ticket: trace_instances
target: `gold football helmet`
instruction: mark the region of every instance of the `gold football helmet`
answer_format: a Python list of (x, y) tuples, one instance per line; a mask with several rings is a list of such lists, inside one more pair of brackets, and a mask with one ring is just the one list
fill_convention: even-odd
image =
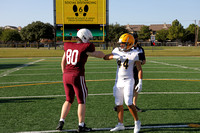
[(133, 46), (135, 41), (134, 37), (130, 34), (128, 33), (124, 33), (126, 34), (121, 35), (118, 42), (120, 44), (125, 44), (125, 46), (126, 47), (122, 48), (120, 46), (121, 50), (126, 51), (130, 50)]

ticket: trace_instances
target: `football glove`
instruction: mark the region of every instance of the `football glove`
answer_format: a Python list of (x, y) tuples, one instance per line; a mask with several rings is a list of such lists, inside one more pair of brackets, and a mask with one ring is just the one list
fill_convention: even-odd
[(139, 79), (139, 81), (135, 88), (136, 92), (141, 92), (142, 90), (142, 79)]

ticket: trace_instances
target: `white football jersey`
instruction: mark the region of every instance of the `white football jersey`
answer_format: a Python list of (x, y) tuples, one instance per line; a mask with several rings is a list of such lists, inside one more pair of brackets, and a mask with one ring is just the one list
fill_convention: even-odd
[(116, 48), (112, 51), (112, 53), (116, 59), (117, 63), (117, 66), (116, 79), (121, 78), (133, 78), (133, 69), (135, 61), (139, 61), (138, 53), (140, 53), (136, 50), (132, 49), (131, 50), (126, 52), (122, 51), (120, 51), (118, 47)]

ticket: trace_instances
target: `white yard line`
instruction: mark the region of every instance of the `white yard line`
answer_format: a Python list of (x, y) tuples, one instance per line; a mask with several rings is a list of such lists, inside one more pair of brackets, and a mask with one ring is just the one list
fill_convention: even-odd
[[(0, 99), (20, 99), (35, 98), (46, 98), (61, 97), (65, 97), (65, 95), (44, 95), (42, 96), (23, 96), (9, 97), (0, 97)], [(200, 94), (200, 92), (140, 92), (141, 96), (142, 95), (157, 94), (155, 95), (160, 94), (160, 95), (167, 94)], [(113, 95), (113, 93), (103, 93), (99, 94), (87, 94), (90, 96), (102, 96)]]
[[(62, 82), (62, 80), (58, 81), (36, 81), (22, 82), (0, 82), (0, 84), (24, 84), (39, 83), (47, 83), (58, 82)], [(183, 81), (199, 81), (200, 79), (166, 79), (162, 78), (164, 79), (160, 78), (158, 79), (142, 79), (145, 80), (168, 80)], [(107, 81), (106, 78), (105, 81)], [(104, 79), (99, 79), (102, 80)], [(115, 80), (114, 78), (113, 81)], [(111, 81), (110, 79), (109, 81)], [(87, 80), (86, 81), (87, 83)]]
[[(156, 126), (141, 126), (142, 129), (150, 129), (165, 128), (186, 128), (191, 126), (188, 125), (160, 125)], [(78, 130), (76, 129), (71, 129), (67, 130), (60, 130), (62, 131), (58, 130), (54, 130), (42, 131), (31, 131), (17, 132), (20, 133), (46, 133), (61, 132), (75, 132)], [(108, 131), (112, 129), (113, 127), (111, 128), (92, 128), (93, 131)], [(125, 130), (132, 130), (135, 128), (133, 127), (125, 127)]]
[(45, 59), (39, 59), (41, 60), (37, 60), (33, 62), (30, 62), (26, 64), (24, 64), (20, 66), (14, 68), (6, 71), (2, 73), (0, 73), (0, 77), (8, 76), (9, 74), (19, 70), (23, 68), (36, 63), (44, 60)]
[(200, 72), (194, 72), (193, 70), (193, 72), (179, 71), (142, 71), (145, 73), (196, 73), (194, 74), (199, 73), (200, 73)]
[(180, 68), (188, 69), (200, 71), (200, 68), (196, 68), (190, 67), (179, 65), (166, 63), (165, 62), (151, 61), (147, 61), (149, 62), (157, 64), (160, 64), (170, 66), (174, 66)]
[[(188, 74), (194, 73), (195, 74), (199, 74), (200, 72), (192, 72), (178, 71), (179, 72), (175, 71), (142, 71), (145, 73), (171, 73), (176, 74), (177, 73), (181, 74), (181, 73), (185, 74), (190, 73)], [(8, 76), (31, 76), (38, 75), (36, 76), (41, 75), (62, 75), (62, 73), (38, 73), (34, 74), (17, 74), (5, 75)], [(87, 74), (95, 74), (93, 73), (97, 74), (101, 74), (102, 73), (102, 74), (109, 73), (107, 74), (112, 73), (116, 73), (116, 71), (111, 71), (107, 72), (85, 72)]]
[(30, 82), (1, 82), (0, 84), (24, 84), (37, 83), (45, 83), (58, 82), (63, 82), (61, 81), (32, 81)]

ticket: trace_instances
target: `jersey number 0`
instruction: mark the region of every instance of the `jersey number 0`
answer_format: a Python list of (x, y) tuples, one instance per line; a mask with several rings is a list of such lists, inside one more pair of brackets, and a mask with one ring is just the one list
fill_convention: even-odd
[(69, 64), (76, 65), (77, 63), (78, 55), (79, 51), (78, 50), (74, 50), (68, 49), (66, 52), (66, 56), (67, 64)]

